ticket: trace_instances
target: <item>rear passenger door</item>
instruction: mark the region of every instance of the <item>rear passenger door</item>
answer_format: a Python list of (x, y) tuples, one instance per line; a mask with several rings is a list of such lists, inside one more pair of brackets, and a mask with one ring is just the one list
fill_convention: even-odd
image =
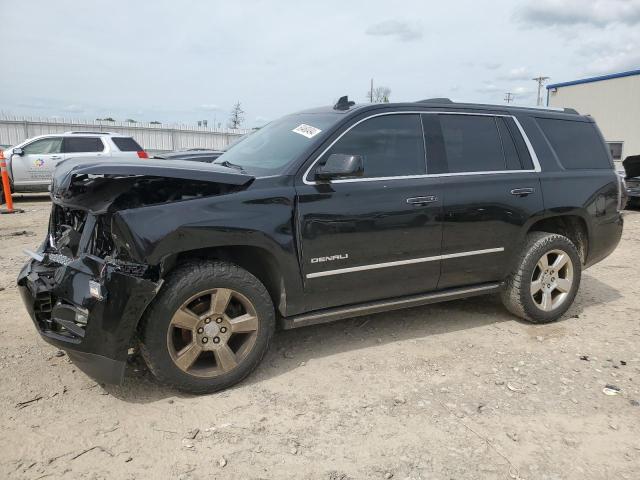
[(76, 136), (78, 137), (64, 137), (63, 142), (63, 153), (65, 154), (65, 158), (84, 157), (102, 157), (105, 149), (105, 146), (100, 137)]
[(543, 201), (540, 187), (538, 163), (534, 153), (530, 151), (516, 119), (505, 115), (475, 114), (425, 114), (427, 142), (441, 138), (441, 156), (434, 156), (430, 171), (439, 170), (443, 195), (443, 210), (442, 266), (438, 289), (502, 280), (510, 267), (512, 260), (521, 247), (522, 228), (532, 216), (543, 211)]

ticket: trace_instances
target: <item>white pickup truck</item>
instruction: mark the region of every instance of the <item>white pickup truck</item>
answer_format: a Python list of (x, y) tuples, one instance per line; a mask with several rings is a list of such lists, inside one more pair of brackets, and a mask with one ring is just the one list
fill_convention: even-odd
[[(53, 134), (37, 136), (3, 151), (7, 164), (12, 192), (46, 192), (51, 181), (53, 170), (58, 163), (66, 158), (82, 157), (90, 160), (98, 158), (103, 159), (124, 159), (128, 158), (143, 159), (149, 158), (147, 154), (141, 146), (131, 137), (109, 132), (98, 132), (72, 131), (59, 134)], [(0, 204), (4, 201), (1, 182), (0, 184)]]

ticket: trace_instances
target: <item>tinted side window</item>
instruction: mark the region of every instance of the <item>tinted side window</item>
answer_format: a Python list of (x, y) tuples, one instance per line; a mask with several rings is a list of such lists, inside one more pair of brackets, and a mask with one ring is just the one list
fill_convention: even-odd
[(534, 169), (532, 158), (520, 131), (515, 122), (512, 118), (507, 117), (503, 117), (503, 119), (506, 123), (517, 148), (519, 158), (522, 165), (523, 169), (528, 170)]
[(64, 137), (64, 153), (81, 153), (102, 152), (104, 149), (104, 145), (101, 139), (96, 137)]
[(383, 177), (426, 174), (423, 134), (419, 115), (413, 114), (394, 114), (380, 116), (369, 119), (357, 125), (349, 131), (334, 145), (325, 154), (319, 164), (323, 164), (330, 155), (335, 153), (361, 155), (364, 161), (364, 177)]
[(609, 155), (593, 123), (553, 119), (538, 118), (537, 121), (555, 152), (560, 162), (565, 169), (590, 169), (611, 168)]
[(35, 141), (29, 144), (23, 148), (24, 154), (53, 154), (60, 153), (61, 151), (62, 138), (58, 137), (59, 138), (47, 138)]
[(112, 140), (121, 152), (127, 152), (142, 151), (143, 149), (133, 138), (125, 137), (111, 137)]
[(507, 170), (517, 170), (522, 169), (522, 167), (518, 153), (515, 144), (506, 124), (504, 117), (495, 117), (500, 135)]
[(440, 119), (448, 164), (449, 172), (453, 173), (462, 172), (497, 171), (502, 171), (506, 169), (505, 159), (503, 154), (501, 142), (494, 117), (490, 116), (460, 115), (445, 115), (440, 115)]

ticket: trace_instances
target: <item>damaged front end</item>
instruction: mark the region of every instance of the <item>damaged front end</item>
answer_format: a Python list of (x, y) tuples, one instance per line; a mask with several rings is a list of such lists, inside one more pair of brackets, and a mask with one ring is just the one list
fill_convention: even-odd
[(113, 223), (121, 211), (153, 205), (233, 192), (253, 178), (212, 169), (200, 174), (189, 165), (167, 167), (150, 162), (145, 166), (112, 162), (88, 164), (63, 162), (56, 171), (52, 188), (52, 210), (46, 239), (36, 252), (27, 252), (31, 258), (24, 266), (18, 277), (19, 291), (39, 333), (48, 342), (66, 351), (73, 362), (86, 373), (103, 383), (121, 383), (124, 373), (128, 350), (134, 340), (137, 323), (162, 285), (162, 265), (133, 262), (126, 242), (113, 232)]

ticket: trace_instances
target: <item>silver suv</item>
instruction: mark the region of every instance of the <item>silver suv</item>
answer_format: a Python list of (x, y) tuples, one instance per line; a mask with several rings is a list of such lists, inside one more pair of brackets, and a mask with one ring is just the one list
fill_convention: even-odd
[(95, 132), (73, 131), (60, 134), (41, 135), (27, 140), (4, 151), (13, 192), (46, 192), (51, 181), (53, 170), (60, 161), (70, 158), (82, 157), (88, 160), (98, 159), (145, 159), (149, 157), (143, 149), (132, 137), (108, 132)]

